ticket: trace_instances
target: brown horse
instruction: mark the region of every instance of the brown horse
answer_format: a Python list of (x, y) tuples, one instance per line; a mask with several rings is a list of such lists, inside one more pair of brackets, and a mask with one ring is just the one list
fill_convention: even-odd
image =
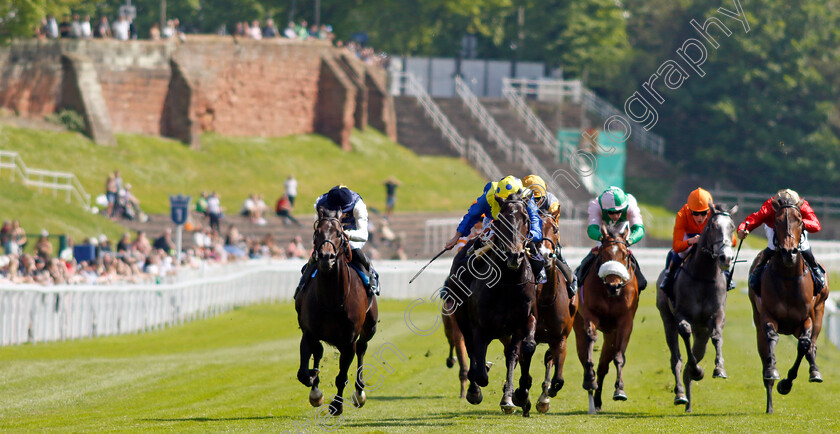
[[(536, 286), (531, 268), (526, 260), (525, 245), (529, 230), (528, 204), (517, 192), (505, 199), (495, 198), (501, 205), (499, 216), (493, 224), (495, 234), (491, 248), (482, 255), (472, 255), (465, 265), (473, 277), (466, 302), (455, 310), (454, 315), (460, 329), (463, 333), (470, 362), (468, 377), (470, 383), (466, 399), (472, 404), (479, 404), (483, 399), (480, 387), (486, 387), (489, 382), (486, 354), (489, 343), (495, 339), (501, 339), (505, 348), (507, 374), (500, 406), (505, 413), (511, 414), (517, 405), (523, 409), (523, 416), (529, 416), (531, 403), (527, 395), (532, 383), (529, 373), (530, 364), (536, 345), (534, 339), (536, 316), (535, 308)], [(517, 362), (522, 366), (519, 387), (513, 392), (513, 378)], [(450, 280), (460, 278), (455, 274)]]
[[(705, 355), (707, 344), (710, 338), (716, 350), (715, 367), (713, 377), (726, 378), (722, 351), (727, 295), (727, 278), (722, 271), (730, 269), (734, 255), (732, 247), (732, 239), (735, 227), (730, 214), (737, 211), (737, 205), (730, 211), (720, 205), (710, 207), (711, 214), (692, 253), (686, 258), (674, 283), (674, 307), (670, 303), (662, 288), (657, 291), (657, 305), (663, 322), (666, 340), (670, 353), (671, 370), (675, 377), (675, 405), (686, 404), (685, 411), (692, 412), (691, 382), (704, 378), (704, 371), (698, 364)], [(683, 371), (679, 337), (683, 338), (688, 363)], [(663, 279), (668, 270), (664, 270), (658, 283)], [(690, 341), (693, 335), (694, 341), (693, 350)]]
[[(633, 270), (627, 237), (629, 230), (626, 224), (607, 227), (602, 222), (601, 229), (601, 245), (594, 263), (588, 272), (579, 294), (580, 304), (574, 323), (578, 355), (584, 371), (583, 387), (589, 393), (589, 413), (593, 414), (601, 409), (601, 395), (604, 378), (608, 372), (610, 360), (616, 365), (617, 375), (613, 400), (624, 401), (628, 399), (624, 391), (622, 372), (625, 362), (625, 354), (632, 330), (639, 299), (639, 292), (636, 276)], [(604, 333), (604, 342), (597, 371), (597, 384), (594, 370), (593, 351), (598, 329)]]
[(460, 398), (465, 398), (466, 394), (466, 390), (468, 369), (467, 352), (464, 337), (453, 315), (444, 313), (445, 312), (451, 312), (455, 307), (451, 299), (448, 299), (443, 302), (447, 303), (443, 308), (441, 315), (445, 333), (447, 339), (449, 344), (449, 355), (446, 361), (446, 366), (451, 369), (457, 360), (459, 367), (459, 380), (461, 385), (460, 392)]
[[(316, 407), (324, 403), (323, 393), (319, 389), (319, 364), (323, 354), (322, 340), (340, 350), (339, 372), (335, 380), (337, 394), (330, 405), (330, 414), (340, 415), (344, 409), (342, 395), (348, 379), (348, 370), (355, 354), (358, 365), (352, 402), (357, 407), (363, 406), (366, 400), (362, 375), (363, 358), (369, 342), (375, 333), (378, 314), (376, 299), (368, 294), (359, 275), (349, 265), (351, 252), (347, 238), (342, 229), (340, 211), (319, 210), (314, 235), (314, 257), (317, 261), (316, 274), (306, 287), (302, 289), (295, 301), (295, 305), (302, 334), (300, 349), (300, 368), (297, 375), (299, 381), (311, 389), (309, 398), (310, 404)], [(309, 359), (314, 357), (314, 368), (309, 370)]]
[[(545, 370), (545, 377), (536, 407), (539, 413), (545, 413), (549, 410), (550, 402), (549, 397), (555, 397), (564, 384), (563, 371), (567, 348), (567, 339), (573, 328), (573, 323), (578, 305), (578, 299), (577, 295), (569, 299), (566, 280), (556, 265), (556, 261), (560, 261), (558, 253), (560, 248), (557, 219), (559, 214), (559, 210), (553, 214), (543, 215), (543, 246), (549, 249), (552, 253), (546, 256), (546, 266), (547, 282), (539, 287), (536, 300), (537, 306), (537, 323), (535, 333), (536, 344), (545, 343), (549, 345), (544, 357)], [(552, 366), (555, 373), (551, 376)]]
[(786, 198), (776, 198), (771, 202), (776, 213), (774, 223), (775, 233), (774, 237), (775, 253), (762, 273), (760, 295), (750, 289), (749, 295), (753, 310), (753, 318), (757, 333), (758, 352), (762, 360), (764, 381), (766, 392), (766, 413), (773, 413), (772, 391), (775, 380), (781, 379), (776, 368), (775, 347), (781, 334), (792, 335), (798, 338), (797, 357), (786, 378), (778, 383), (778, 393), (785, 395), (789, 393), (803, 357), (810, 363), (810, 382), (823, 382), (816, 363), (816, 344), (821, 328), (825, 302), (828, 297), (828, 283), (820, 292), (815, 294), (812, 277), (799, 249), (800, 241), (804, 228), (800, 208), (803, 201), (794, 202)]

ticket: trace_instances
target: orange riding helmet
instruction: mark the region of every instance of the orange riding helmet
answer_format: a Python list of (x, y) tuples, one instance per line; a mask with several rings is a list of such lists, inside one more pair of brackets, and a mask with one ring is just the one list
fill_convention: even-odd
[(700, 212), (709, 210), (709, 204), (714, 202), (711, 194), (707, 191), (701, 188), (698, 188), (692, 191), (688, 197), (687, 204), (691, 211)]

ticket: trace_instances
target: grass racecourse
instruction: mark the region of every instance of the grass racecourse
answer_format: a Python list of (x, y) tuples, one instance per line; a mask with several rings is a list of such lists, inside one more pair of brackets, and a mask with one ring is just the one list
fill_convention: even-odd
[[(391, 374), (380, 364), (381, 386), (369, 392), (366, 407), (357, 410), (348, 404), (341, 419), (317, 420), (317, 411), (307, 403), (308, 390), (297, 382), (299, 332), (292, 303), (244, 307), (217, 317), (151, 333), (79, 341), (0, 348), (0, 431), (161, 431), (192, 432), (243, 431), (247, 432), (320, 431), (319, 423), (351, 432), (423, 432), (432, 431), (531, 432), (555, 430), (582, 432), (705, 432), (839, 432), (840, 428), (837, 406), (840, 395), (840, 351), (821, 336), (818, 362), (826, 383), (810, 385), (805, 362), (789, 396), (774, 395), (775, 415), (764, 415), (764, 392), (747, 295), (733, 291), (728, 304), (724, 351), (729, 379), (712, 379), (713, 350), (702, 363), (708, 377), (694, 386), (694, 414), (688, 415), (673, 405), (672, 382), (661, 323), (653, 302), (653, 291), (647, 290), (643, 295), (627, 357), (625, 381), (629, 402), (611, 402), (613, 370), (606, 379), (604, 411), (594, 417), (586, 414), (586, 394), (581, 388), (581, 368), (573, 348), (566, 359), (565, 386), (551, 403), (550, 413), (523, 419), (520, 412), (504, 416), (498, 406), (504, 374), (500, 344), (494, 342), (488, 355), (496, 364), (491, 370), (491, 386), (484, 389), (484, 402), (476, 407), (458, 398), (457, 372), (444, 366), (447, 349), (442, 328), (429, 336), (413, 335), (404, 322), (405, 301), (382, 301), (379, 330), (368, 351), (368, 363), (376, 364), (371, 354), (389, 342), (405, 356), (404, 361), (386, 349), (381, 358), (393, 368)], [(321, 374), (325, 394), (334, 394), (333, 380), (337, 371), (337, 351), (327, 348)], [(431, 328), (437, 315), (431, 302), (416, 308), (410, 318), (418, 328)], [(778, 346), (779, 370), (784, 374), (793, 362), (795, 340), (784, 336)], [(531, 375), (542, 378), (543, 366), (534, 364)], [(540, 390), (535, 386), (530, 397), (535, 402)], [(546, 346), (538, 346), (539, 360)]]

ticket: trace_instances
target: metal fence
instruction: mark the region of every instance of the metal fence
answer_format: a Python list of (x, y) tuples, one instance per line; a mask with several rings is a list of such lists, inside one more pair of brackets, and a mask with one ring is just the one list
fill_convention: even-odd
[(90, 207), (90, 196), (73, 173), (30, 168), (26, 166), (23, 160), (17, 152), (0, 150), (0, 176), (6, 168), (10, 175), (10, 180), (15, 181), (18, 177), (25, 186), (37, 188), (40, 193), (45, 189), (53, 191), (53, 195), (57, 196), (59, 191), (65, 192), (67, 203), (76, 198), (86, 209)]

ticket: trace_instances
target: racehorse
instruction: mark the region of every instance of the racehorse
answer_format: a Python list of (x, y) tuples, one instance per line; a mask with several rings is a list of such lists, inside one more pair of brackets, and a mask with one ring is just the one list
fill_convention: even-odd
[[(549, 410), (550, 402), (549, 397), (555, 397), (564, 384), (563, 371), (567, 348), (567, 339), (573, 328), (573, 322), (578, 305), (578, 299), (577, 295), (569, 299), (567, 288), (568, 284), (555, 263), (560, 260), (558, 253), (560, 248), (557, 219), (559, 210), (555, 213), (545, 215), (543, 219), (543, 246), (549, 249), (552, 253), (547, 256), (546, 268), (547, 282), (539, 287), (536, 300), (537, 306), (537, 323), (535, 333), (536, 344), (545, 343), (549, 345), (544, 357), (544, 362), (546, 370), (541, 394), (536, 405), (538, 412), (545, 413)], [(554, 374), (550, 375), (553, 366)]]
[[(666, 339), (671, 355), (671, 369), (675, 377), (675, 405), (686, 404), (685, 411), (692, 412), (691, 382), (702, 379), (705, 371), (697, 365), (704, 357), (709, 337), (716, 350), (714, 378), (726, 378), (722, 348), (728, 282), (722, 271), (730, 269), (733, 260), (732, 240), (735, 227), (730, 214), (737, 211), (737, 206), (730, 211), (719, 205), (710, 208), (711, 215), (697, 242), (683, 264), (675, 279), (673, 289), (675, 306), (672, 306), (662, 289), (657, 290), (657, 304), (664, 326)], [(688, 362), (684, 373), (679, 345), (678, 336), (684, 340)], [(657, 285), (658, 289), (667, 271), (663, 270)], [(690, 342), (692, 333), (694, 337), (693, 351)]]
[(758, 352), (762, 360), (764, 384), (766, 391), (766, 413), (773, 414), (772, 391), (775, 380), (781, 379), (776, 368), (775, 347), (781, 334), (792, 335), (798, 338), (797, 357), (786, 378), (780, 381), (777, 389), (780, 394), (785, 395), (789, 393), (803, 357), (807, 359), (810, 366), (810, 382), (823, 382), (822, 378), (816, 363), (816, 344), (821, 328), (825, 302), (829, 294), (828, 283), (819, 293), (815, 293), (813, 279), (799, 249), (800, 240), (804, 229), (800, 208), (803, 201), (795, 202), (786, 198), (774, 198), (772, 204), (775, 211), (774, 233), (775, 252), (761, 275), (760, 295), (750, 289), (749, 295), (753, 310), (753, 318), (757, 333)]
[[(302, 334), (300, 349), (300, 368), (297, 375), (299, 382), (311, 388), (309, 399), (312, 406), (318, 407), (324, 403), (323, 393), (319, 389), (319, 364), (323, 354), (321, 340), (337, 348), (340, 353), (338, 374), (335, 380), (337, 395), (330, 405), (330, 414), (339, 415), (343, 412), (342, 395), (348, 379), (347, 374), (355, 353), (358, 365), (352, 402), (357, 407), (362, 407), (366, 401), (362, 374), (363, 358), (369, 342), (375, 333), (378, 314), (377, 302), (374, 296), (368, 294), (358, 273), (349, 266), (351, 251), (348, 240), (342, 229), (340, 211), (319, 210), (313, 238), (314, 244), (314, 256), (317, 261), (315, 277), (301, 291), (295, 301), (295, 305)], [(313, 369), (309, 369), (309, 358), (314, 358)]]
[[(495, 198), (501, 205), (498, 217), (493, 223), (494, 235), (491, 243), (467, 260), (466, 265), (473, 277), (466, 302), (455, 310), (454, 315), (460, 329), (463, 333), (471, 367), (468, 372), (469, 386), (466, 398), (472, 404), (479, 404), (483, 399), (480, 387), (486, 387), (489, 382), (486, 354), (489, 343), (494, 339), (501, 339), (505, 348), (507, 375), (500, 407), (507, 414), (512, 413), (517, 405), (523, 409), (523, 416), (529, 416), (531, 403), (527, 395), (532, 383), (529, 373), (530, 363), (536, 346), (534, 338), (536, 320), (535, 311), (536, 284), (531, 268), (526, 260), (525, 245), (529, 230), (529, 221), (526, 201), (518, 192), (505, 199)], [(518, 361), (521, 365), (520, 387), (513, 392), (513, 376)]]
[[(617, 401), (626, 401), (622, 372), (625, 362), (625, 353), (633, 326), (634, 317), (638, 307), (639, 293), (637, 280), (631, 262), (631, 256), (627, 239), (629, 229), (627, 224), (612, 225), (608, 228), (602, 221), (601, 228), (601, 245), (594, 263), (587, 272), (584, 282), (579, 294), (580, 305), (574, 320), (574, 326), (578, 355), (584, 371), (583, 387), (589, 393), (589, 413), (593, 414), (601, 409), (601, 395), (604, 378), (608, 372), (610, 360), (616, 365), (617, 375), (613, 399)], [(597, 384), (594, 370), (593, 351), (599, 329), (605, 334), (597, 371)]]
[(446, 361), (446, 366), (451, 369), (457, 360), (459, 367), (459, 380), (461, 385), (460, 392), (460, 398), (465, 398), (466, 394), (467, 377), (468, 371), (467, 352), (464, 337), (453, 315), (444, 313), (451, 312), (454, 307), (451, 299), (447, 299), (441, 315), (445, 333), (447, 339), (449, 344), (449, 355)]

